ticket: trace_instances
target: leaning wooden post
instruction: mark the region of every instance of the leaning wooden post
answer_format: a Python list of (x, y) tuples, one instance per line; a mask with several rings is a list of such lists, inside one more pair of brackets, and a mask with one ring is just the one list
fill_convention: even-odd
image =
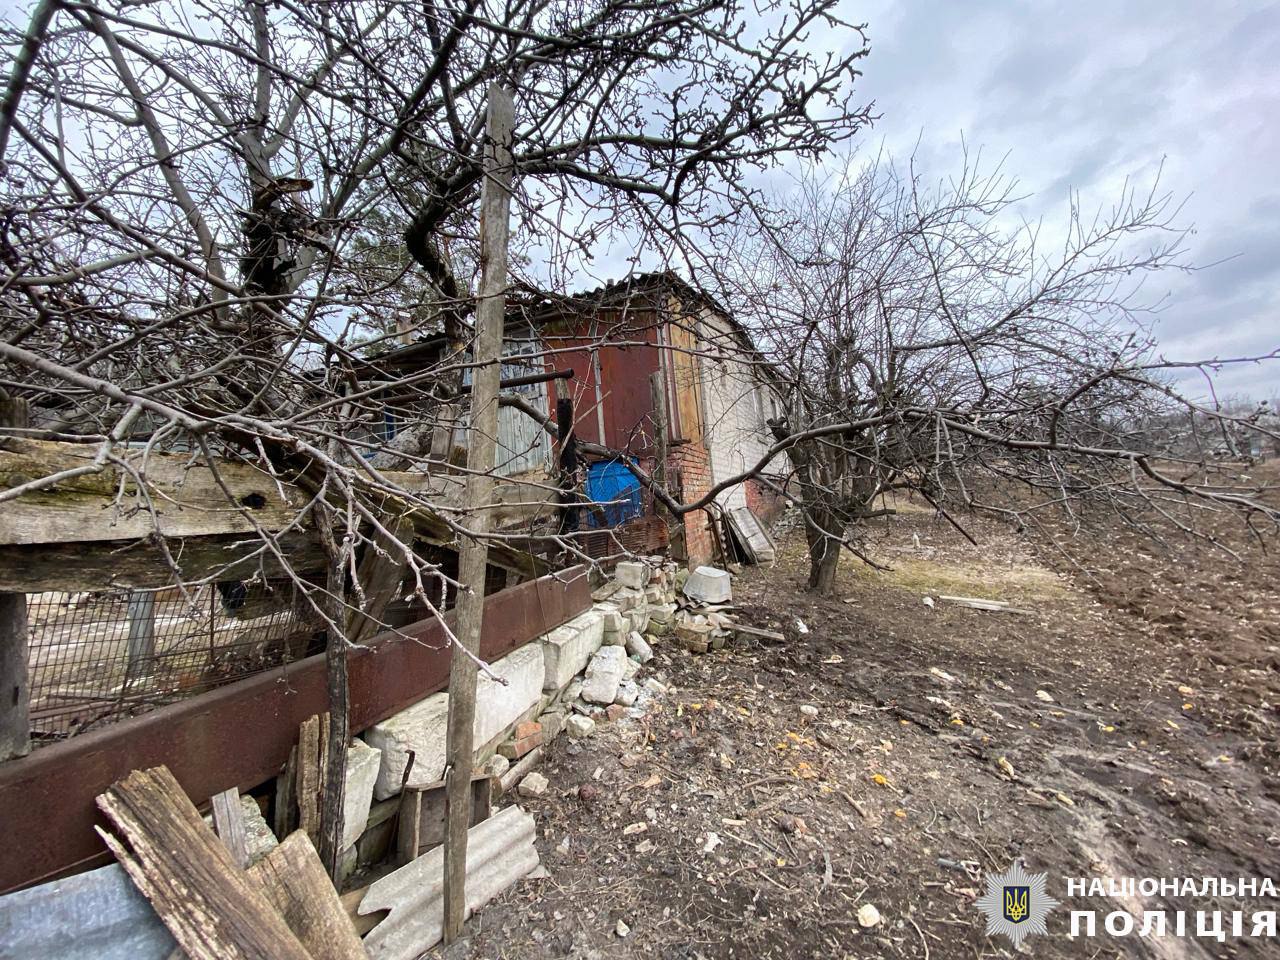
[[(480, 228), (482, 272), (473, 351), (474, 374), (467, 456), (466, 502), (474, 507), (491, 503), (498, 417), (498, 399), (506, 292), (510, 199), (512, 176), (511, 146), (515, 107), (510, 93), (495, 84), (489, 89)], [(451, 944), (460, 935), (464, 921), (467, 831), (470, 824), (473, 742), (477, 670), (473, 657), (478, 654), (483, 615), (490, 518), (487, 510), (478, 509), (470, 520), (471, 537), (463, 540), (459, 560), (459, 591), (456, 625), (457, 639), (464, 649), (453, 651), (450, 675), (446, 760), (447, 829), (444, 850), (444, 941)]]
[[(30, 693), (28, 673), (29, 641), (26, 597), (24, 593), (0, 592), (0, 761), (26, 755), (30, 750), (29, 704)], [(28, 403), (23, 399), (10, 399), (0, 391), (0, 439), (3, 439), (3, 427), (25, 429), (29, 423)]]

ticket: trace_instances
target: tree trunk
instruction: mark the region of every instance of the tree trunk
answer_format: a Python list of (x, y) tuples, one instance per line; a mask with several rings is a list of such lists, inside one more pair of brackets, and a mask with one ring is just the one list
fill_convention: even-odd
[(808, 591), (826, 596), (833, 592), (841, 553), (841, 545), (838, 538), (843, 536), (844, 526), (836, 517), (825, 511), (806, 511), (806, 530), (809, 547), (810, 566)]

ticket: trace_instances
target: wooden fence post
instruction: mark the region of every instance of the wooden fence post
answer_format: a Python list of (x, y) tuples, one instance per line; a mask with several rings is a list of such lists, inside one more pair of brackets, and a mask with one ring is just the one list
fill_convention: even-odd
[[(26, 755), (30, 750), (29, 698), (30, 694), (28, 671), (29, 644), (26, 593), (0, 593), (0, 761)], [(26, 400), (9, 398), (0, 393), (0, 428), (26, 428), (29, 424), (29, 408)]]
[[(482, 272), (473, 351), (474, 372), (467, 457), (466, 503), (475, 506), (491, 504), (498, 423), (498, 398), (506, 296), (514, 105), (511, 93), (494, 84), (489, 90), (480, 227)], [(471, 787), (477, 669), (473, 658), (478, 652), (483, 615), (490, 517), (487, 509), (477, 509), (470, 519), (471, 538), (462, 540), (459, 562), (460, 589), (457, 606), (457, 638), (464, 649), (452, 653), (448, 706), (446, 785), (447, 828), (444, 849), (444, 941), (451, 944), (461, 934), (465, 908), (467, 831), (471, 823)]]

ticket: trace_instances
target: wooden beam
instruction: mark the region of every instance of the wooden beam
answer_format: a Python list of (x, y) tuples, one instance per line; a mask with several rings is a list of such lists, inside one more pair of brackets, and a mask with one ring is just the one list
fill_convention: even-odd
[(256, 884), (314, 960), (368, 960), (368, 956), (336, 890), (328, 878), (316, 850), (303, 832), (298, 831), (289, 835), (263, 859), (247, 870), (250, 880)]
[[(135, 471), (145, 470), (145, 489), (140, 489), (134, 475), (109, 463), (98, 472), (77, 475), (5, 502), (0, 510), (0, 547), (74, 544), (152, 542), (158, 536), (171, 540), (239, 535), (239, 540), (255, 539), (257, 527), (269, 533), (297, 529), (298, 514), (310, 498), (301, 485), (284, 478), (277, 479), (247, 464), (220, 460), (211, 468), (187, 455), (151, 453), (144, 461), (141, 450), (123, 449), (117, 452)], [(386, 481), (431, 503), (431, 508), (386, 497), (385, 511), (406, 517), (417, 539), (451, 547), (457, 537), (444, 518), (445, 511), (464, 509), (471, 502), (459, 480), (401, 472), (383, 472)], [(0, 491), (93, 464), (97, 446), (13, 438), (0, 447)], [(503, 486), (504, 518), (513, 521), (532, 517), (544, 509), (517, 484)], [(490, 562), (527, 574), (542, 572), (534, 558), (501, 544), (492, 545)], [(324, 554), (312, 530), (313, 569), (324, 567)], [(230, 501), (218, 480), (232, 493)], [(182, 555), (171, 547), (176, 560)]]
[[(140, 589), (165, 587), (174, 584), (174, 574), (165, 553), (153, 537), (142, 540), (113, 540), (55, 544), (0, 545), (0, 589), (32, 594), (49, 591), (84, 592), (112, 589)], [(234, 534), (183, 538), (168, 541), (166, 545), (186, 582), (212, 577), (218, 580), (245, 580), (261, 572), (265, 578), (280, 578), (287, 575), (272, 553), (261, 551), (262, 541), (250, 536)], [(325, 561), (313, 531), (293, 531), (276, 537), (282, 554), (287, 555), (295, 572), (304, 577), (316, 576), (324, 569)], [(0, 515), (7, 505), (0, 505)]]
[(145, 895), (190, 960), (311, 960), (308, 952), (260, 890), (234, 862), (228, 850), (209, 829), (172, 774), (163, 766), (151, 770), (135, 771), (98, 797), (99, 806), (118, 831), (119, 838), (100, 828), (101, 835), (140, 891)]
[[(28, 671), (29, 641), (26, 592), (0, 592), (0, 762), (22, 756), (30, 751), (30, 724), (29, 719), (30, 691)], [(25, 429), (29, 423), (28, 401), (0, 396), (0, 428)], [(0, 454), (7, 447), (18, 441), (5, 438), (0, 445)], [(0, 505), (0, 517), (7, 508)]]
[[(481, 277), (473, 351), (474, 372), (468, 443), (467, 504), (488, 505), (492, 497), (499, 407), (498, 400), (506, 298), (514, 115), (514, 103), (511, 93), (495, 83), (489, 88), (480, 225)], [(485, 605), (484, 594), (489, 548), (490, 510), (480, 508), (469, 518), (473, 537), (463, 542), (459, 555), (458, 641), (466, 655), (453, 656), (450, 676), (446, 757), (447, 828), (443, 856), (443, 934), (446, 945), (460, 937), (465, 915), (466, 849), (471, 817), (471, 784), (477, 669), (473, 657), (479, 652)]]
[[(25, 757), (0, 764), (0, 821), (9, 837), (40, 837), (39, 843), (10, 844), (0, 862), (0, 894), (106, 862), (105, 852), (92, 827), (99, 822), (93, 798), (132, 770), (167, 764), (192, 799), (200, 802), (234, 785), (243, 791), (279, 775), (297, 741), (299, 725), (309, 716), (328, 711), (324, 655), (318, 655), (39, 749)], [(353, 732), (361, 731), (447, 686), (450, 652), (443, 626), (430, 619), (374, 638), (363, 648), (352, 650), (349, 662)], [(487, 598), (480, 655), (491, 662), (591, 607), (590, 589), (584, 567), (518, 585)]]

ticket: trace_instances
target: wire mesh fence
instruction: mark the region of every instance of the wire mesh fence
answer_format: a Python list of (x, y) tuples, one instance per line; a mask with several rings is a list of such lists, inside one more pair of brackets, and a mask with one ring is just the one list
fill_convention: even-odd
[(32, 739), (36, 743), (62, 739), (206, 691), (275, 666), (301, 659), (324, 648), (318, 622), (305, 602), (301, 603), (291, 582), (266, 582), (247, 584), (235, 582), (146, 590), (113, 590), (84, 593), (48, 593), (28, 595), (29, 669)]

